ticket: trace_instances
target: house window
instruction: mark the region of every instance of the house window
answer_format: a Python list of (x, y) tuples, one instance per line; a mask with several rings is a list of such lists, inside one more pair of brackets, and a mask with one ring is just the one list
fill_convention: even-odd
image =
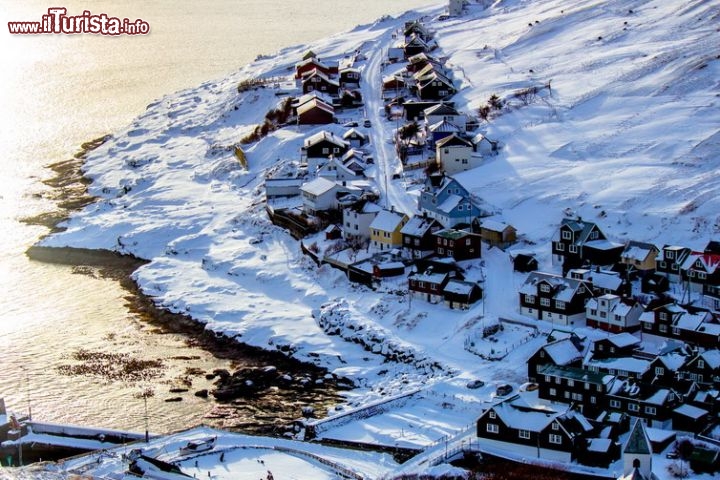
[(571, 240), (572, 238), (572, 234), (571, 232), (567, 230), (563, 230), (562, 233), (562, 239), (565, 240)]
[(534, 295), (530, 295), (526, 294), (525, 297), (525, 302), (528, 303), (535, 303), (535, 297)]
[(609, 406), (612, 408), (620, 408), (621, 404), (621, 403), (619, 400), (611, 399), (609, 403)]
[(575, 254), (573, 253), (577, 253), (578, 250), (576, 245), (570, 245), (569, 248), (569, 252)]
[(472, 239), (468, 238), (466, 240), (466, 246), (470, 246), (471, 244), (471, 240)]
[(672, 329), (672, 333), (675, 335), (680, 335), (680, 329), (677, 327), (673, 327)]
[(662, 324), (660, 325), (659, 326), (659, 331), (662, 333), (667, 333), (667, 325)]
[(674, 259), (675, 255), (673, 251), (666, 251), (665, 254), (665, 258), (670, 259)]
[(665, 269), (666, 267), (666, 263), (665, 261), (662, 261), (658, 262), (658, 267), (662, 269)]
[(574, 380), (572, 379), (568, 379), (567, 384), (569, 387), (573, 387), (575, 384)]
[(557, 251), (564, 251), (565, 249), (565, 245), (563, 243), (557, 242), (556, 247)]
[(592, 240), (596, 240), (598, 237), (599, 236), (597, 231), (592, 231), (590, 235), (590, 239)]
[(561, 382), (561, 378), (559, 377), (555, 377), (555, 382), (556, 384), (560, 384)]
[(526, 430), (519, 430), (518, 433), (519, 438), (524, 439), (530, 439), (530, 432)]
[(489, 418), (494, 419), (496, 418), (496, 413), (494, 411), (490, 411), (489, 414)]
[(665, 312), (659, 312), (659, 320), (666, 321), (667, 319), (667, 313)]
[(468, 164), (468, 160), (466, 159), (462, 159), (461, 163), (464, 164)]
[(325, 154), (329, 154), (329, 148), (325, 147), (327, 148), (322, 148), (322, 153)]
[(700, 369), (704, 369), (705, 367), (705, 365), (704, 360), (700, 359), (697, 363), (697, 368)]
[(565, 391), (563, 396), (564, 396), (565, 399), (569, 399), (570, 397), (570, 392), (566, 391)]
[(701, 280), (705, 280), (707, 276), (705, 272), (698, 272), (698, 278)]
[(662, 367), (655, 367), (655, 374), (659, 376), (665, 375), (664, 374), (664, 368)]
[(582, 401), (583, 399), (583, 395), (578, 393), (573, 393), (572, 395), (572, 399), (576, 401)]
[(562, 437), (559, 435), (555, 434), (551, 434), (550, 433), (549, 438), (550, 443), (554, 444), (558, 444), (558, 445), (562, 444)]
[(557, 392), (555, 388), (550, 388), (549, 391), (550, 396), (556, 396)]
[[(548, 375), (545, 375), (544, 378), (545, 378), (545, 382), (550, 383), (551, 379), (552, 378)], [(544, 356), (544, 352), (544, 351), (540, 353), (543, 355), (540, 356)]]
[(540, 287), (540, 289), (541, 291), (546, 293), (550, 292), (550, 286), (546, 284), (542, 284)]
[(552, 430), (556, 430), (555, 431), (559, 430), (559, 424), (557, 423), (552, 423)]
[(650, 323), (643, 323), (643, 326), (645, 330), (651, 330), (652, 327)]
[(488, 433), (492, 433), (496, 434), (499, 433), (499, 426), (496, 424), (488, 423), (486, 428)]
[(645, 413), (649, 415), (656, 415), (656, 407), (648, 406), (646, 406), (645, 409)]
[(546, 298), (541, 298), (540, 301), (541, 305), (545, 307), (549, 307), (551, 302), (550, 303), (550, 299)]
[(590, 312), (591, 315), (593, 316), (597, 316), (597, 309), (591, 309)]
[(584, 384), (583, 382), (584, 388), (585, 390), (589, 390), (590, 388), (590, 384), (586, 382)]
[(628, 410), (632, 412), (639, 412), (640, 410), (639, 405), (634, 403), (630, 403), (629, 405), (628, 403)]
[(592, 404), (596, 404), (597, 402), (597, 401), (595, 396), (591, 396), (590, 399), (590, 403)]

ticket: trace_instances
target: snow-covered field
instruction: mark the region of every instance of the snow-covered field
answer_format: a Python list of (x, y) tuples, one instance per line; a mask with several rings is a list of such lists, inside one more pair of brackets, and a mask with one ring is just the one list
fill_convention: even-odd
[[(717, 43), (720, 1), (501, 0), (485, 10), (473, 3), (462, 18), (432, 22), (442, 8), (379, 21), (313, 44), (286, 48), (273, 57), (260, 59), (230, 77), (163, 97), (86, 159), (85, 172), (93, 181), (89, 191), (100, 200), (70, 218), (65, 231), (45, 239), (42, 245), (113, 249), (151, 260), (134, 274), (143, 291), (169, 310), (189, 314), (210, 328), (246, 343), (272, 349), (288, 346), (297, 358), (315, 362), (356, 382), (358, 388), (346, 396), (351, 407), (422, 386), (427, 392), (402, 410), (336, 433), (339, 438), (361, 435), (362, 440), (422, 447), (463, 428), (476, 418), (483, 402), (490, 400), (498, 383), (522, 384), (526, 376), (525, 360), (545, 340), (542, 335), (528, 339), (525, 329), (501, 342), (513, 347), (499, 363), (484, 360), (464, 347), (483, 326), (500, 318), (518, 318), (516, 292), (525, 277), (513, 273), (509, 255), (497, 249), (483, 251), (484, 268), (478, 262), (467, 264), (470, 274), (484, 275), (487, 300), (465, 313), (398, 295), (393, 287), (375, 292), (348, 282), (343, 274), (326, 265), (318, 268), (301, 254), (297, 240), (268, 222), (261, 188), (264, 174), (280, 160), (298, 160), (303, 139), (325, 127), (284, 127), (246, 149), (250, 169), (242, 170), (231, 150), (280, 100), (274, 87), (237, 94), (237, 83), (246, 78), (290, 76), (292, 67), (309, 47), (322, 58), (339, 58), (358, 49), (368, 57), (362, 65), (367, 112), (354, 114), (371, 118), (380, 192), (401, 211), (414, 213), (416, 192), (405, 193), (405, 180), (391, 179), (398, 162), (386, 141), (395, 127), (378, 114), (382, 56), (394, 32), (406, 21), (425, 14), (461, 91), (454, 98), (459, 109), (474, 113), (494, 93), (506, 100), (506, 107), (480, 126), (490, 139), (501, 141), (502, 152), (480, 167), (457, 177), (518, 230), (525, 242), (521, 248), (538, 252), (542, 268), (550, 269), (550, 238), (567, 211), (598, 222), (611, 239), (674, 243), (700, 248), (720, 232), (718, 157), (720, 146), (720, 51)], [(333, 320), (341, 333), (329, 336), (322, 327)], [(487, 385), (481, 389), (467, 389), (467, 383), (481, 378)], [(407, 361), (388, 361), (388, 353), (401, 351)], [(519, 90), (537, 86), (537, 94), (515, 95)]]

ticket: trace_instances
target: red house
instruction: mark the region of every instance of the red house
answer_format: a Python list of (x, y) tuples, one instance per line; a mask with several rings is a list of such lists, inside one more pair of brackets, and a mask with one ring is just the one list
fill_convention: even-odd
[(334, 114), (334, 108), (330, 105), (317, 98), (315, 98), (298, 107), (297, 112), (298, 117), (297, 122), (299, 125), (306, 124), (328, 124), (333, 123), (335, 119)]

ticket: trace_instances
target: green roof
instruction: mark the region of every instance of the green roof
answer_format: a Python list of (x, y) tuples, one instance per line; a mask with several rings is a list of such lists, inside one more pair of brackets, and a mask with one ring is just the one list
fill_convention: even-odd
[(553, 365), (545, 365), (538, 369), (538, 374), (564, 378), (596, 384), (605, 384), (615, 377), (614, 376), (604, 373), (590, 371), (579, 368), (555, 366)]

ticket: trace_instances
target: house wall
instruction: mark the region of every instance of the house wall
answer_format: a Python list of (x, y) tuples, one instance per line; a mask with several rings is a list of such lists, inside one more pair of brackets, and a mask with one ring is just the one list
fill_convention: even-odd
[(371, 229), (371, 234), (370, 238), (372, 246), (381, 250), (389, 250), (394, 248), (398, 248), (402, 246), (402, 236), (399, 231), (402, 226), (401, 224), (394, 232), (387, 232), (375, 229)]
[(309, 213), (313, 214), (317, 212), (336, 208), (335, 198), (336, 194), (336, 189), (332, 189), (318, 196), (313, 196), (305, 192), (302, 193), (303, 203), (304, 209)]
[(303, 113), (298, 115), (298, 124), (329, 124), (334, 122), (334, 115), (331, 113), (326, 111), (319, 108), (313, 108)]
[(357, 212), (346, 208), (343, 212), (343, 235), (345, 239), (355, 238), (370, 239), (370, 229), (369, 227), (377, 214), (376, 212), (368, 213)]
[(481, 165), (482, 161), (481, 157), (472, 156), (472, 147), (456, 146), (442, 147), (438, 146), (436, 149), (436, 157), (443, 169), (448, 175), (452, 175), (475, 168)]

